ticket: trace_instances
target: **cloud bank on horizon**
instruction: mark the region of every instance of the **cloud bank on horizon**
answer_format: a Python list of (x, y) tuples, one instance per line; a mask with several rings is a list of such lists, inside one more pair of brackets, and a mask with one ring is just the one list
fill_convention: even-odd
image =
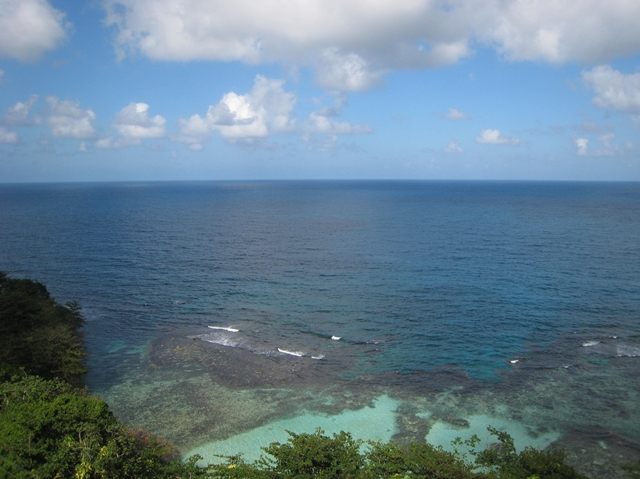
[[(182, 154), (204, 155), (208, 143), (222, 140), (228, 151), (241, 151), (245, 160), (260, 151), (284, 158), (295, 152), (369, 154), (377, 167), (392, 164), (391, 176), (465, 176), (463, 158), (478, 177), (488, 157), (483, 148), (505, 145), (489, 154), (504, 161), (539, 161), (535, 170), (505, 168), (503, 176), (580, 178), (580, 164), (567, 164), (575, 159), (590, 160), (593, 171), (612, 168), (610, 177), (639, 179), (640, 76), (638, 61), (640, 50), (640, 1), (632, 0), (397, 0), (275, 0), (264, 2), (241, 0), (101, 0), (98, 25), (81, 26), (96, 19), (73, 2), (38, 0), (0, 0), (0, 90), (25, 95), (5, 102), (0, 128), (0, 150), (13, 160), (28, 154), (38, 158), (37, 147), (51, 153), (65, 148), (55, 141), (76, 140), (76, 151), (106, 158), (110, 151), (153, 143), (156, 154), (170, 146), (172, 159)], [(185, 74), (180, 90), (184, 103), (195, 104), (188, 90), (201, 89), (207, 78), (189, 77), (190, 68), (203, 64), (212, 65), (212, 75), (224, 75), (243, 64), (253, 84), (244, 90), (211, 91), (196, 112), (174, 106), (182, 100), (168, 93), (167, 105), (181, 113), (170, 118), (160, 102), (151, 104), (134, 97), (121, 72), (164, 65), (176, 75)], [(36, 69), (60, 52), (66, 52), (65, 60), (52, 63), (50, 70), (63, 83), (67, 63), (82, 71), (84, 57), (98, 56), (107, 75), (120, 75), (109, 92), (111, 117), (104, 118), (105, 110), (81, 105), (93, 96), (105, 95), (105, 91), (82, 84), (83, 100), (53, 90), (45, 78), (35, 82)], [(415, 104), (421, 94), (446, 98), (450, 103), (401, 129), (396, 138), (411, 134), (409, 144), (424, 143), (412, 151), (410, 161), (394, 159), (407, 153), (391, 135), (407, 122), (402, 110), (380, 119), (370, 114), (380, 108)], [(578, 90), (588, 93), (589, 101), (584, 106), (538, 90), (531, 76), (516, 76), (524, 63), (544, 77), (553, 78), (568, 99)], [(428, 74), (462, 66), (472, 67), (457, 76), (467, 82), (464, 89), (453, 89), (444, 80), (437, 92), (428, 87)], [(509, 108), (508, 99), (484, 103), (478, 98), (495, 96), (497, 88), (520, 100), (529, 97), (536, 114), (526, 119), (526, 107)], [(553, 108), (571, 109), (576, 120), (558, 126)], [(570, 148), (553, 153), (554, 144), (545, 137), (559, 134)], [(26, 92), (15, 86), (25, 78), (42, 90)], [(492, 159), (488, 176), (500, 177), (498, 160)], [(619, 158), (613, 166), (592, 163), (604, 157)], [(551, 163), (570, 152), (573, 159), (559, 167)], [(319, 173), (289, 164), (300, 176)], [(66, 77), (71, 84), (79, 81), (76, 68)], [(17, 178), (30, 176), (14, 163), (7, 171), (22, 171)], [(261, 71), (282, 68), (278, 79)], [(101, 75), (94, 65), (85, 66), (94, 77)], [(429, 158), (431, 167), (416, 160), (422, 154)], [(348, 109), (357, 120), (342, 120)], [(365, 120), (350, 105), (357, 102)], [(110, 49), (90, 47), (111, 42)], [(149, 75), (147, 87), (159, 80)], [(355, 174), (344, 170), (334, 176)], [(548, 113), (540, 109), (548, 101)], [(476, 77), (483, 78), (484, 91)]]

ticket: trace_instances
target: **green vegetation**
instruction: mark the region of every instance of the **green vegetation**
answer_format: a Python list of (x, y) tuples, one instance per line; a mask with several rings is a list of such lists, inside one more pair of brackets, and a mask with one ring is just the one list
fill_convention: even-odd
[(86, 368), (83, 361), (86, 353), (82, 345), (82, 335), (80, 331), (83, 323), (79, 305), (75, 303), (69, 303), (65, 306), (59, 304), (52, 298), (44, 285), (38, 282), (27, 279), (12, 279), (0, 271), (0, 336), (2, 343), (0, 350), (0, 374), (6, 379), (21, 370), (30, 375), (37, 375), (46, 379), (60, 378), (77, 386), (81, 385)]
[(622, 467), (622, 468), (628, 475), (631, 479), (640, 479), (640, 460), (639, 460), (632, 462)]
[(497, 437), (496, 445), (486, 450), (476, 451), (477, 438), (458, 444), (469, 447), (469, 451), (477, 460), (472, 463), (466, 461), (460, 453), (452, 453), (425, 443), (413, 443), (406, 447), (394, 443), (364, 442), (355, 440), (347, 433), (334, 434), (332, 439), (319, 430), (312, 434), (296, 434), (291, 432), (287, 444), (273, 443), (263, 450), (269, 455), (251, 464), (244, 463), (241, 456), (228, 457), (223, 464), (208, 466), (212, 477), (223, 479), (300, 479), (315, 478), (338, 479), (482, 479), (584, 479), (585, 477), (563, 463), (564, 455), (557, 451), (540, 451), (530, 447), (516, 454), (512, 438), (506, 433), (490, 428), (490, 432)]
[(78, 479), (163, 478), (189, 478), (208, 477), (205, 469), (196, 466), (197, 457), (184, 463), (169, 444), (141, 431), (134, 431), (124, 425), (114, 416), (105, 402), (78, 387), (86, 370), (83, 359), (86, 355), (82, 342), (81, 328), (84, 322), (77, 303), (61, 305), (52, 298), (43, 284), (27, 279), (9, 279), (5, 273), (0, 272), (0, 454), (0, 478), (74, 478)]
[(32, 375), (20, 380), (4, 382), (0, 387), (0, 477), (41, 478), (153, 478), (204, 477), (204, 470), (195, 466), (195, 460), (183, 464), (169, 445), (144, 433), (133, 431), (121, 424), (113, 415), (105, 402), (58, 379), (45, 380)]
[[(312, 434), (291, 434), (286, 444), (274, 443), (264, 448), (265, 456), (253, 463), (246, 463), (240, 455), (224, 458), (221, 464), (198, 467), (198, 455), (182, 462), (171, 445), (144, 432), (131, 430), (114, 416), (105, 402), (78, 387), (86, 370), (83, 359), (86, 355), (82, 342), (83, 319), (77, 304), (59, 305), (49, 294), (44, 285), (27, 279), (15, 280), (0, 271), (0, 439), (0, 478), (109, 479), (145, 478), (288, 479), (324, 478), (331, 479), (420, 479), (578, 479), (584, 477), (565, 464), (562, 452), (526, 449), (518, 454), (508, 433), (490, 429), (497, 439), (495, 447), (476, 452), (477, 439), (458, 443), (476, 458), (472, 464), (459, 453), (451, 453), (424, 443), (401, 446), (395, 443), (365, 443), (344, 432), (328, 437), (320, 429)], [(638, 478), (639, 463), (628, 468), (631, 477)]]

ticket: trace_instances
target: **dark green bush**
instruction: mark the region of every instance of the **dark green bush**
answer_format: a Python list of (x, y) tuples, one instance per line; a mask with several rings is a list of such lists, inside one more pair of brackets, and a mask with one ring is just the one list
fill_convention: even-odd
[(83, 347), (81, 328), (84, 322), (78, 303), (68, 303), (64, 306), (52, 299), (44, 284), (27, 279), (12, 279), (0, 271), (0, 370), (1, 378), (8, 379), (21, 369), (31, 375), (37, 375), (47, 379), (60, 378), (79, 386), (86, 371), (84, 360), (86, 353)]
[(37, 377), (29, 376), (22, 380), (0, 383), (0, 478), (3, 471), (9, 473), (8, 477), (69, 478), (114, 478), (154, 478), (205, 477), (205, 471), (195, 466), (195, 460), (185, 463), (179, 461), (175, 452), (170, 445), (147, 434), (133, 431), (121, 424), (114, 416), (105, 402), (58, 379), (48, 381)]
[(555, 449), (547, 450), (538, 450), (529, 446), (517, 454), (512, 437), (507, 433), (488, 426), (488, 431), (496, 437), (496, 442), (491, 446), (479, 452), (473, 450), (478, 441), (476, 437), (465, 443), (472, 448), (476, 463), (489, 473), (490, 477), (494, 477), (502, 479), (586, 479), (586, 477), (564, 463), (565, 456), (564, 452)]
[(639, 460), (632, 462), (622, 467), (622, 468), (627, 474), (630, 479), (640, 479), (640, 460)]
[(297, 434), (289, 432), (290, 438), (286, 444), (274, 443), (263, 449), (269, 456), (250, 464), (244, 462), (240, 456), (228, 457), (224, 463), (211, 466), (209, 470), (214, 477), (222, 479), (306, 479), (317, 478), (340, 479), (497, 479), (577, 479), (585, 478), (563, 462), (564, 455), (556, 451), (541, 451), (529, 448), (518, 454), (513, 446), (513, 441), (508, 434), (490, 428), (490, 432), (495, 433), (501, 446), (475, 452), (476, 441), (467, 441), (466, 445), (471, 447), (477, 458), (476, 463), (469, 463), (459, 455), (425, 443), (413, 443), (406, 447), (393, 443), (372, 442), (365, 444), (352, 438), (350, 434), (343, 432), (332, 437), (324, 436), (322, 431), (318, 430), (313, 434)]

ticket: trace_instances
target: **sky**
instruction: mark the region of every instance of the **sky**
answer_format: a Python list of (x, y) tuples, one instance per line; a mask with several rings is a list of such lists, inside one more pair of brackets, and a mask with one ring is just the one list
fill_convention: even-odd
[(0, 183), (27, 182), (294, 179), (440, 179), (640, 181), (640, 0), (31, 0), (0, 0)]

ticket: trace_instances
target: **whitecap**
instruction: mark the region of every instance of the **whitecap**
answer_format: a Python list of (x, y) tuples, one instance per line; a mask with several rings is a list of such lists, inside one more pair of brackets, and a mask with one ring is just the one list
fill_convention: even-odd
[(617, 345), (617, 357), (636, 357), (640, 356), (640, 347), (633, 346), (627, 345)]
[(320, 360), (325, 358), (325, 355), (321, 354), (315, 356), (311, 356), (311, 358), (316, 360)]
[(304, 356), (305, 352), (291, 351), (280, 348), (278, 348), (278, 351), (281, 353), (295, 356), (300, 357)]
[(237, 329), (230, 327), (211, 326), (208, 326), (208, 328), (216, 330), (224, 330), (230, 332), (239, 332), (239, 329)]
[(331, 336), (331, 339), (337, 341), (341, 339), (342, 338), (337, 336), (333, 335), (335, 336)]
[(592, 340), (594, 341), (589, 341), (582, 343), (583, 348), (584, 347), (587, 347), (594, 346), (600, 343), (600, 341), (598, 341)]

